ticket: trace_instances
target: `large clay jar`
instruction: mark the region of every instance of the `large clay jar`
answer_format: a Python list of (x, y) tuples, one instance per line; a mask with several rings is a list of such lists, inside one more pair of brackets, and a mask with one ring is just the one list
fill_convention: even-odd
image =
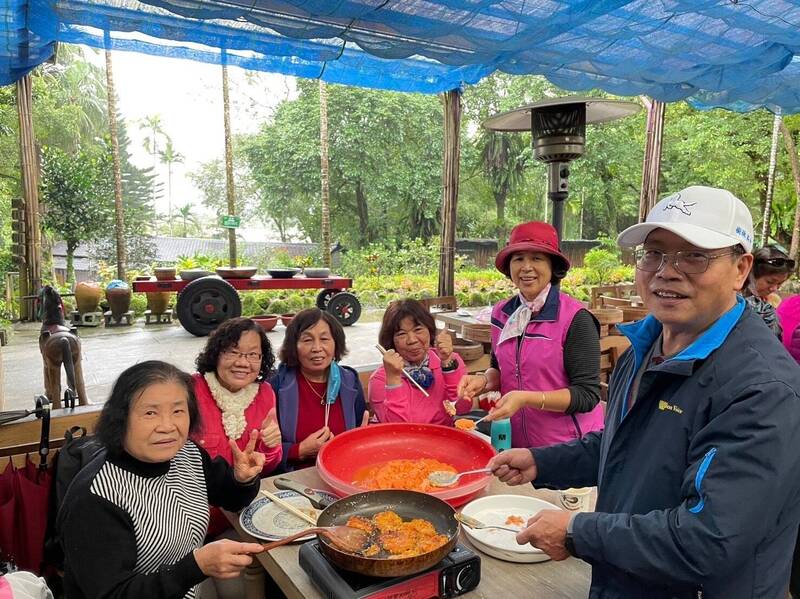
[(118, 320), (129, 310), (131, 302), (131, 290), (126, 282), (119, 280), (114, 280), (110, 282), (105, 291), (110, 310), (115, 320)]
[(74, 293), (77, 311), (82, 314), (97, 312), (102, 293), (101, 286), (96, 282), (79, 282), (75, 287)]
[(172, 295), (170, 292), (146, 292), (147, 302), (147, 309), (151, 311), (154, 314), (161, 314), (165, 313), (169, 306)]

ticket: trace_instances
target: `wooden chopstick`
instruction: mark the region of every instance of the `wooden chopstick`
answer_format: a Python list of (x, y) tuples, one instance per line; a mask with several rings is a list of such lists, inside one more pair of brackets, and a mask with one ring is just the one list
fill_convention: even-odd
[[(405, 375), (408, 380), (413, 384), (423, 393), (425, 397), (429, 397), (429, 395), (425, 389), (421, 387), (419, 383), (411, 377), (411, 375), (403, 369), (401, 372)], [(380, 351), (382, 355), (386, 353), (386, 350), (380, 344), (376, 344), (376, 348)]]
[(261, 489), (260, 493), (278, 505), (300, 518), (314, 526), (318, 525), (316, 519), (303, 512), (290, 503), (284, 500), (267, 490)]

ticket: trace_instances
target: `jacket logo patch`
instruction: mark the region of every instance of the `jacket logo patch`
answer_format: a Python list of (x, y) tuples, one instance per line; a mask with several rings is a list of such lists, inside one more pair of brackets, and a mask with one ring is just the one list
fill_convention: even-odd
[(696, 202), (691, 203), (687, 203), (681, 198), (680, 194), (675, 194), (666, 204), (663, 209), (665, 211), (673, 209), (677, 209), (678, 210), (685, 215), (690, 216), (692, 212), (688, 209), (696, 204)]
[(671, 411), (678, 414), (682, 414), (683, 410), (679, 406), (671, 404), (663, 400), (659, 400), (658, 409), (662, 411)]

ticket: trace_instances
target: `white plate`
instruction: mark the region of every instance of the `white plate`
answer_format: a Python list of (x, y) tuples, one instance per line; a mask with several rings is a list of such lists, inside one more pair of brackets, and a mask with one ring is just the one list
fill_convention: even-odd
[[(463, 508), (462, 513), (486, 524), (508, 526), (505, 521), (511, 516), (519, 516), (526, 522), (542, 509), (561, 509), (560, 507), (540, 499), (519, 495), (495, 495), (485, 497), (472, 501)], [(544, 552), (529, 545), (518, 545), (512, 532), (495, 529), (487, 529), (475, 530), (462, 526), (470, 541), (480, 550), (494, 557), (507, 561), (522, 563), (544, 562), (550, 559)]]
[[(274, 503), (264, 496), (260, 496), (240, 513), (239, 522), (244, 531), (256, 538), (269, 541), (279, 540), (312, 526), (300, 518)], [(278, 497), (292, 504), (313, 517), (320, 512), (311, 506), (308, 499), (292, 491), (285, 490), (273, 493)], [(339, 500), (336, 496), (324, 491), (316, 491), (331, 501)], [(315, 535), (309, 535), (298, 539), (298, 542), (312, 539)]]

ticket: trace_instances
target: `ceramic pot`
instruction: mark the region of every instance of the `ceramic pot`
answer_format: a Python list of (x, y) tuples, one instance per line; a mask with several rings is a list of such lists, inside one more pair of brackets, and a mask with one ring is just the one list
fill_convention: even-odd
[(126, 286), (123, 287), (107, 288), (105, 293), (108, 304), (113, 317), (118, 320), (129, 310), (131, 302), (131, 289)]
[(288, 327), (295, 315), (295, 313), (287, 313), (281, 315), (281, 321), (283, 325)]
[(172, 294), (169, 292), (146, 292), (147, 302), (147, 309), (151, 311), (154, 314), (161, 314), (165, 313), (169, 306)]
[(250, 317), (256, 323), (266, 332), (272, 331), (278, 323), (279, 316), (275, 314), (264, 314)]
[(74, 295), (76, 304), (76, 308), (79, 313), (84, 314), (98, 311), (98, 309), (102, 294), (102, 290), (98, 282), (79, 282), (75, 287)]
[(176, 279), (176, 269), (173, 267), (159, 267), (155, 269), (155, 276), (157, 280), (164, 281), (170, 281)]

